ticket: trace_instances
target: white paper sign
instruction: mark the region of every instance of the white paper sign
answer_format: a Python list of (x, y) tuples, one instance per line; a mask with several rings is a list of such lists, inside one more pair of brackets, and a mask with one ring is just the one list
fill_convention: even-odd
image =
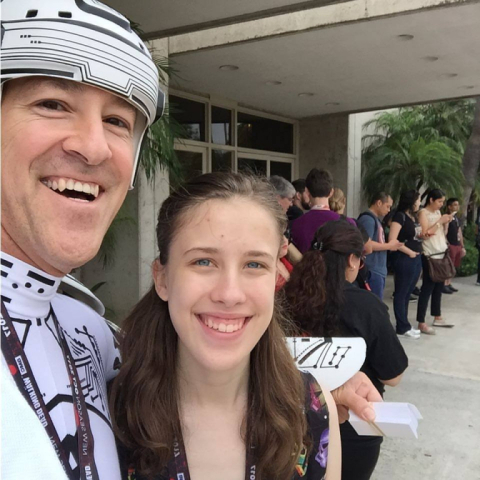
[(362, 420), (351, 411), (349, 422), (359, 435), (366, 435), (409, 438), (418, 438), (417, 431), (419, 421), (422, 417), (419, 411), (414, 405), (409, 403), (387, 402), (376, 402), (372, 404), (376, 414), (376, 418), (374, 424)]
[(316, 337), (287, 337), (287, 344), (290, 351), (293, 356), (298, 368), (303, 371), (310, 373), (319, 383), (323, 387), (331, 391), (342, 385), (360, 370), (365, 360), (366, 354), (366, 344), (363, 338), (339, 337), (330, 338)]

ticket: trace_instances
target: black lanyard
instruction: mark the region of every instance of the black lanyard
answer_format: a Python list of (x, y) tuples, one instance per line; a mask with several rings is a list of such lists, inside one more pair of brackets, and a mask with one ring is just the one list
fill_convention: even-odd
[[(180, 435), (180, 439), (174, 441), (173, 458), (170, 462), (168, 467), (169, 473), (169, 478), (181, 480), (191, 480), (189, 472), (185, 448), (183, 443), (183, 439)], [(254, 460), (253, 448), (247, 446), (246, 464), (245, 473), (245, 480), (256, 480), (256, 468)]]
[[(64, 470), (70, 480), (76, 480), (64, 449), (46, 406), (21, 343), (16, 332), (12, 320), (2, 300), (1, 307), (2, 318), (1, 323), (1, 349), (10, 371), (19, 389), (36, 414), (47, 433)], [(80, 480), (98, 480), (99, 476), (94, 458), (94, 441), (85, 400), (74, 361), (64, 335), (52, 307), (50, 313), (57, 332), (71, 386), (74, 413), (78, 437), (78, 451), (80, 474)]]

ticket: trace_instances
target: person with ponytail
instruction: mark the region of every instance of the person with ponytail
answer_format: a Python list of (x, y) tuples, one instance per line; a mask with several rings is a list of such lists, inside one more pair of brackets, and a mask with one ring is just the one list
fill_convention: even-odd
[[(293, 320), (303, 333), (309, 336), (352, 336), (364, 338), (367, 346), (366, 359), (361, 370), (368, 376), (383, 397), (384, 385), (394, 386), (399, 383), (408, 364), (408, 360), (391, 324), (386, 305), (375, 295), (354, 285), (362, 260), (364, 244), (360, 231), (344, 220), (338, 220), (325, 223), (315, 234), (311, 249), (305, 253), (301, 262), (296, 265), (284, 290), (286, 301)], [(378, 460), (382, 438), (378, 437), (358, 436), (347, 421), (340, 426), (342, 445), (342, 480), (368, 480), (371, 476)]]

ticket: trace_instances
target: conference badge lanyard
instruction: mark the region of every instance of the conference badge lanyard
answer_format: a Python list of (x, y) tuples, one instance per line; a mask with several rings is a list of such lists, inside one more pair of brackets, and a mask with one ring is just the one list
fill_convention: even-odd
[[(10, 371), (19, 389), (45, 429), (60, 462), (69, 479), (76, 480), (68, 460), (67, 455), (62, 446), (60, 439), (49, 414), (25, 353), (7, 310), (2, 300), (1, 305), (2, 318), (1, 323), (1, 348)], [(57, 332), (69, 378), (72, 393), (73, 405), (78, 437), (78, 457), (80, 472), (80, 480), (98, 480), (99, 476), (94, 458), (94, 442), (85, 401), (77, 371), (69, 347), (52, 307), (50, 311)]]

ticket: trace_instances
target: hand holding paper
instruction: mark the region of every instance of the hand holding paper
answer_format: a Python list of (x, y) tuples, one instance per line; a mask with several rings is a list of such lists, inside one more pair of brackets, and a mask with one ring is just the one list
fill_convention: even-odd
[(418, 438), (417, 434), (418, 422), (422, 417), (417, 408), (412, 404), (408, 403), (386, 402), (374, 403), (372, 405), (376, 415), (375, 422), (364, 421), (351, 411), (350, 416), (350, 423), (359, 435), (366, 435), (395, 437), (412, 438)]

